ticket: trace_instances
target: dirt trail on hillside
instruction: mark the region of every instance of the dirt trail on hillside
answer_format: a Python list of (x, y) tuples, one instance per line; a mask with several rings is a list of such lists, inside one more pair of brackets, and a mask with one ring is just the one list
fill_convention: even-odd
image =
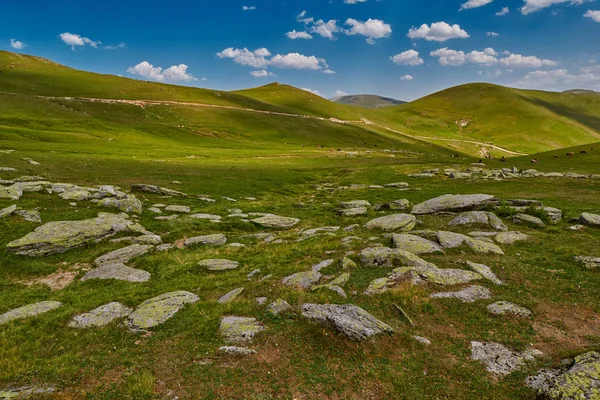
[(161, 100), (133, 100), (92, 98), (84, 97), (58, 97), (38, 96), (42, 98), (51, 99), (97, 102), (111, 104), (125, 104), (134, 105), (142, 108), (153, 105), (173, 105), (223, 109), (273, 115), (297, 118), (301, 118), (332, 122), (342, 124), (358, 124), (375, 125), (391, 132), (405, 136), (413, 139), (422, 140), (428, 140), (469, 143), (479, 146), (491, 148), (513, 155), (528, 155), (525, 153), (517, 152), (495, 145), (471, 140), (443, 138), (435, 138), (424, 136), (416, 136), (405, 133), (368, 120), (364, 118), (360, 120), (342, 120), (332, 117), (328, 118), (315, 116), (254, 109), (240, 107), (199, 103)]

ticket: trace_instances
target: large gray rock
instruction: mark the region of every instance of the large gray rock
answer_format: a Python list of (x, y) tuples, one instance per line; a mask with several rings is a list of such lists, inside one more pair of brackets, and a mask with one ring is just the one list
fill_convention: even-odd
[(515, 316), (524, 317), (528, 317), (531, 315), (531, 311), (526, 308), (507, 301), (498, 301), (498, 302), (491, 304), (487, 306), (487, 310), (492, 314), (497, 315), (505, 315), (510, 314)]
[(127, 317), (132, 311), (132, 309), (127, 307), (120, 303), (116, 302), (112, 302), (97, 308), (87, 313), (84, 313), (76, 316), (70, 321), (68, 325), (75, 328), (83, 328), (102, 327), (117, 319)]
[(120, 232), (134, 230), (135, 224), (124, 217), (125, 216), (106, 213), (100, 213), (98, 217), (93, 219), (74, 221), (60, 221), (50, 222), (37, 228), (32, 232), (21, 238), (8, 243), (7, 248), (8, 251), (16, 254), (35, 257), (63, 253), (71, 249), (83, 246), (90, 243), (99, 242)]
[(438, 231), (437, 234), (437, 238), (443, 248), (456, 248), (462, 246), (468, 238), (468, 236), (457, 233), (445, 231)]
[(232, 302), (238, 298), (245, 290), (245, 288), (241, 287), (242, 288), (237, 288), (229, 292), (220, 298), (219, 298), (217, 302), (221, 304), (224, 304)]
[(406, 214), (394, 214), (376, 218), (366, 223), (365, 227), (368, 229), (374, 229), (381, 230), (385, 232), (389, 232), (400, 231), (404, 232), (412, 230), (416, 224), (416, 218), (414, 215)]
[(283, 313), (292, 311), (293, 309), (291, 305), (286, 301), (282, 299), (278, 298), (267, 307), (267, 311), (276, 316)]
[(523, 367), (527, 361), (534, 361), (536, 357), (539, 357), (543, 354), (539, 351), (534, 349), (529, 349), (523, 352), (517, 352), (509, 349), (505, 346), (501, 344), (492, 342), (484, 343), (486, 342), (471, 341), (472, 353), (471, 358), (482, 363), (488, 372), (498, 376), (505, 376)]
[(476, 285), (472, 285), (462, 290), (455, 292), (445, 292), (435, 293), (430, 296), (432, 298), (454, 298), (458, 299), (463, 302), (468, 303), (473, 302), (477, 300), (484, 299), (489, 299), (491, 296), (491, 292), (487, 288), (480, 286)]
[(300, 222), (300, 220), (296, 218), (286, 217), (274, 215), (266, 215), (268, 216), (259, 217), (250, 221), (257, 225), (268, 228), (278, 228), (285, 229), (290, 228), (294, 226)]
[(201, 260), (198, 264), (198, 266), (206, 268), (211, 271), (219, 271), (230, 270), (235, 269), (239, 267), (239, 263), (235, 261), (224, 259), (207, 259)]
[(121, 263), (114, 263), (110, 264), (103, 264), (98, 268), (93, 269), (88, 272), (81, 279), (81, 281), (86, 281), (92, 279), (98, 279), (105, 280), (112, 279), (130, 282), (146, 282), (150, 279), (151, 275), (149, 272), (143, 270), (131, 268)]
[(416, 273), (422, 281), (445, 286), (449, 286), (463, 284), (482, 279), (482, 276), (474, 272), (458, 269), (423, 268), (413, 267), (403, 267), (395, 269), (394, 268), (392, 277), (397, 277), (411, 273)]
[(414, 254), (423, 254), (432, 253), (443, 252), (443, 248), (438, 244), (432, 241), (426, 239), (419, 236), (408, 234), (393, 234), (392, 237), (393, 247), (401, 249), (407, 251)]
[(226, 236), (223, 234), (211, 234), (213, 235), (208, 235), (189, 238), (184, 241), (184, 246), (187, 247), (195, 245), (204, 245), (217, 246), (225, 244), (227, 240)]
[(309, 319), (330, 327), (335, 330), (345, 335), (352, 340), (363, 340), (382, 333), (393, 333), (393, 329), (389, 326), (376, 318), (363, 309), (352, 304), (341, 305), (331, 304), (304, 304), (302, 307), (302, 315)]
[(490, 212), (482, 211), (471, 211), (462, 213), (449, 222), (449, 226), (466, 225), (483, 225), (490, 226), (497, 230), (504, 231), (508, 230), (507, 226), (494, 214)]
[(135, 184), (131, 186), (132, 190), (135, 190), (144, 192), (157, 194), (165, 196), (182, 197), (188, 196), (184, 193), (169, 189), (153, 185), (139, 184)]
[(227, 341), (231, 343), (238, 343), (251, 342), (254, 338), (256, 334), (266, 329), (254, 318), (231, 316), (226, 316), (221, 318), (220, 331)]
[(426, 261), (414, 254), (401, 249), (392, 249), (384, 247), (373, 247), (364, 249), (359, 255), (361, 264), (366, 267), (384, 267), (388, 268), (404, 266), (411, 267), (437, 268), (435, 265)]
[(576, 356), (574, 360), (568, 366), (561, 369), (553, 370), (540, 370), (536, 376), (530, 377), (526, 380), (527, 385), (538, 390), (538, 399), (551, 400), (561, 400), (574, 399), (588, 400), (600, 398), (600, 353), (593, 351)]
[(530, 236), (520, 232), (512, 231), (507, 232), (502, 232), (498, 233), (495, 237), (495, 241), (501, 244), (506, 244), (508, 245), (513, 244), (518, 241), (526, 241), (530, 240)]
[(538, 228), (544, 228), (545, 226), (544, 222), (539, 218), (534, 216), (532, 216), (525, 214), (517, 214), (513, 216), (513, 222), (516, 224), (523, 224), (532, 226)]
[(317, 271), (310, 270), (312, 271), (307, 271), (299, 272), (283, 278), (282, 283), (287, 286), (293, 287), (297, 289), (304, 290), (308, 289), (312, 286), (318, 283), (321, 278), (321, 274)]
[(1, 315), (0, 316), (0, 325), (7, 323), (14, 320), (28, 318), (42, 314), (53, 310), (63, 305), (62, 303), (55, 301), (44, 301), (37, 303), (28, 305), (11, 310)]
[(480, 209), (486, 207), (487, 205), (496, 203), (497, 199), (493, 196), (484, 194), (460, 195), (453, 195), (447, 194), (424, 202), (416, 205), (412, 208), (412, 213), (418, 215), (425, 214), (429, 214), (450, 211), (454, 212)]
[(130, 195), (122, 198), (109, 197), (99, 200), (97, 204), (98, 207), (108, 207), (115, 208), (122, 212), (131, 213), (141, 214), (143, 211), (143, 207), (141, 201), (134, 197)]
[(580, 218), (580, 222), (584, 225), (594, 227), (600, 227), (600, 215), (585, 212), (581, 214)]
[(10, 216), (17, 210), (17, 206), (16, 205), (12, 205), (10, 206), (5, 208), (1, 210), (0, 211), (0, 218), (2, 218)]
[(368, 209), (365, 207), (361, 207), (357, 208), (354, 208), (342, 209), (337, 212), (342, 216), (347, 217), (360, 216), (368, 214)]
[(599, 269), (600, 267), (600, 257), (588, 256), (578, 256), (574, 257), (574, 260), (582, 264), (585, 268), (592, 269)]
[(126, 324), (131, 330), (145, 330), (161, 324), (172, 317), (182, 308), (187, 304), (191, 304), (196, 303), (199, 299), (198, 295), (185, 291), (177, 291), (163, 294), (145, 301), (136, 308), (128, 317)]
[(0, 184), (0, 199), (5, 199), (18, 200), (22, 197), (23, 193), (23, 190), (19, 188), (13, 187), (9, 187), (1, 186)]
[(144, 255), (151, 251), (155, 247), (151, 245), (134, 244), (129, 246), (110, 252), (99, 257), (93, 262), (97, 266), (101, 266), (107, 264), (121, 263), (124, 264), (128, 263), (132, 259)]
[(483, 264), (474, 263), (466, 260), (466, 263), (471, 269), (485, 278), (489, 280), (498, 285), (503, 285), (503, 283), (493, 272), (490, 267)]

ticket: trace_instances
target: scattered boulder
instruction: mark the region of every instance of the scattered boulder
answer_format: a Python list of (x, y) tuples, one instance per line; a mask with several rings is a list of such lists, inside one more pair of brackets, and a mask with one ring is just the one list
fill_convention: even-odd
[(366, 223), (365, 227), (368, 229), (374, 229), (381, 230), (385, 232), (389, 232), (400, 231), (404, 232), (412, 230), (416, 224), (416, 218), (414, 215), (406, 214), (395, 214), (376, 218)]
[(438, 241), (439, 241), (443, 248), (456, 248), (462, 246), (468, 238), (467, 236), (457, 233), (445, 231), (438, 231), (437, 234)]
[(530, 240), (530, 236), (520, 232), (512, 231), (507, 232), (500, 232), (494, 237), (495, 241), (501, 244), (511, 245), (518, 241), (526, 241)]
[(549, 218), (551, 223), (555, 224), (559, 223), (562, 219), (562, 211), (559, 209), (552, 207), (543, 207), (542, 210), (545, 211)]
[(0, 186), (0, 199), (5, 199), (18, 200), (22, 197), (23, 193), (23, 190), (19, 188), (15, 187), (10, 187)]
[(153, 234), (146, 234), (137, 237), (133, 239), (134, 243), (140, 244), (143, 245), (158, 245), (162, 244), (162, 239), (159, 235)]
[[(197, 213), (199, 214), (193, 214), (188, 216), (191, 218), (204, 220), (208, 220), (215, 221), (220, 220), (223, 218), (219, 215), (217, 215), (202, 213)], [(248, 215), (243, 214), (246, 215), (242, 218), (244, 218)], [(234, 215), (233, 213), (230, 217)]]
[(337, 212), (342, 216), (347, 217), (359, 216), (368, 214), (368, 209), (364, 207), (360, 207), (358, 208), (354, 208), (342, 209)]
[(39, 212), (34, 210), (18, 210), (13, 212), (13, 214), (22, 217), (25, 221), (37, 223), (42, 223), (42, 221), (41, 216)]
[(435, 293), (430, 296), (432, 298), (454, 298), (458, 299), (463, 302), (468, 303), (473, 302), (477, 300), (484, 299), (489, 299), (491, 296), (491, 292), (487, 288), (477, 285), (472, 285), (462, 290), (455, 292), (445, 292)]
[(234, 261), (225, 259), (205, 259), (198, 262), (198, 266), (206, 268), (211, 271), (219, 271), (230, 270), (235, 269), (239, 267), (239, 262)]
[(418, 342), (422, 344), (427, 345), (427, 346), (432, 344), (432, 342), (428, 339), (424, 337), (418, 336), (413, 336), (414, 339)]
[(321, 274), (317, 271), (313, 271), (309, 271), (299, 272), (283, 278), (282, 283), (287, 286), (293, 287), (301, 290), (305, 290), (318, 283), (321, 278)]
[(474, 225), (472, 224), (490, 226), (495, 229), (501, 231), (507, 231), (508, 229), (506, 225), (494, 214), (490, 212), (482, 211), (471, 211), (462, 213), (449, 222), (449, 226), (466, 225)]
[(471, 262), (466, 260), (466, 264), (474, 271), (485, 278), (498, 285), (503, 285), (503, 282), (492, 272), (491, 268), (485, 265)]
[(352, 201), (344, 202), (340, 203), (340, 207), (344, 209), (365, 208), (371, 207), (371, 203), (365, 200), (354, 200)]
[(233, 355), (242, 355), (242, 356), (255, 354), (258, 353), (254, 350), (243, 347), (231, 346), (222, 346), (217, 349), (221, 353)]
[(186, 197), (188, 196), (184, 193), (169, 189), (153, 185), (139, 184), (133, 184), (130, 189), (144, 192), (157, 194), (165, 196), (178, 197)]
[(577, 256), (573, 258), (578, 262), (582, 264), (585, 268), (592, 269), (599, 269), (600, 267), (600, 257), (586, 256)]
[(513, 218), (513, 222), (517, 224), (523, 224), (532, 226), (538, 228), (543, 228), (545, 227), (545, 223), (539, 218), (534, 216), (532, 216), (525, 214), (516, 214)]
[(253, 223), (263, 227), (270, 228), (276, 228), (285, 229), (290, 228), (294, 226), (300, 222), (300, 220), (296, 218), (278, 216), (276, 215), (269, 215), (261, 217), (251, 220)]
[(133, 310), (117, 302), (112, 302), (97, 308), (89, 312), (75, 316), (68, 325), (74, 328), (83, 328), (102, 327), (117, 319), (127, 317)]
[(401, 249), (417, 255), (420, 254), (443, 252), (443, 248), (438, 244), (434, 242), (421, 237), (409, 234), (393, 234), (392, 237), (393, 247)]
[(292, 311), (293, 309), (291, 305), (286, 301), (282, 299), (278, 298), (267, 307), (267, 311), (276, 316), (283, 313)]
[(0, 390), (0, 399), (5, 400), (13, 400), (33, 398), (38, 398), (38, 396), (42, 396), (46, 399), (46, 395), (50, 395), (57, 390), (53, 387), (46, 387), (26, 386), (17, 388), (5, 389)]
[(12, 205), (10, 206), (5, 208), (1, 210), (0, 211), (0, 218), (2, 218), (10, 216), (17, 210), (17, 206), (16, 205)]
[(467, 244), (474, 252), (482, 254), (486, 254), (490, 253), (500, 255), (504, 255), (503, 251), (500, 247), (493, 243), (480, 239), (467, 237), (465, 240), (465, 244)]
[(460, 195), (453, 195), (447, 194), (424, 202), (416, 205), (412, 208), (412, 213), (417, 215), (426, 214), (430, 214), (450, 211), (455, 212), (480, 209), (486, 207), (487, 205), (497, 203), (497, 199), (493, 196), (484, 194)]
[(145, 330), (161, 324), (172, 317), (186, 304), (191, 304), (196, 303), (199, 299), (198, 295), (185, 291), (176, 291), (160, 295), (145, 301), (136, 308), (128, 317), (126, 324), (130, 329), (136, 331)]
[(339, 264), (341, 268), (345, 270), (352, 269), (356, 268), (357, 267), (356, 263), (352, 260), (346, 257), (344, 257), (340, 260)]
[(581, 224), (592, 227), (600, 227), (600, 215), (585, 212), (581, 214), (580, 219)]
[(206, 245), (217, 246), (225, 244), (227, 240), (225, 234), (211, 234), (213, 235), (208, 235), (189, 238), (184, 241), (184, 246), (187, 247), (194, 245)]
[(372, 247), (364, 249), (360, 254), (359, 253), (361, 264), (366, 267), (385, 267), (389, 268), (402, 266), (430, 268), (437, 268), (435, 265), (426, 261), (414, 254), (401, 249), (392, 249), (384, 247)]
[(505, 376), (523, 367), (527, 361), (534, 361), (536, 357), (539, 357), (543, 354), (539, 351), (534, 349), (529, 349), (523, 352), (517, 352), (509, 349), (505, 346), (501, 344), (492, 342), (485, 342), (471, 341), (471, 347), (472, 353), (471, 358), (482, 363), (488, 372), (498, 376)]
[(97, 258), (93, 263), (97, 266), (101, 266), (107, 264), (113, 264), (117, 263), (126, 264), (132, 259), (146, 254), (152, 250), (155, 246), (149, 245), (134, 244), (111, 252)]
[(81, 279), (81, 281), (86, 281), (92, 279), (99, 279), (103, 280), (112, 279), (130, 282), (146, 282), (150, 279), (151, 275), (149, 272), (143, 270), (131, 268), (121, 263), (114, 263), (110, 264), (103, 264), (98, 268), (93, 269), (86, 273)]
[(256, 334), (266, 329), (254, 318), (231, 316), (225, 316), (221, 318), (220, 329), (221, 334), (225, 337), (228, 342), (235, 343), (251, 342)]
[(350, 273), (342, 273), (336, 278), (330, 282), (328, 283), (331, 285), (340, 286), (338, 287), (343, 287), (346, 285), (350, 278)]
[(300, 235), (303, 237), (309, 237), (322, 233), (332, 233), (336, 232), (341, 228), (338, 226), (333, 226), (329, 227), (322, 227), (309, 229), (302, 231)]
[(463, 284), (482, 279), (482, 276), (474, 272), (458, 269), (423, 268), (403, 267), (405, 268), (399, 268), (394, 270), (393, 273), (398, 275), (405, 274), (408, 272), (414, 272), (420, 276), (420, 278), (427, 282), (447, 286)]
[(498, 301), (498, 302), (491, 304), (487, 306), (487, 310), (492, 314), (497, 315), (502, 315), (511, 314), (515, 316), (522, 317), (528, 317), (531, 315), (531, 311), (526, 308), (507, 301)]
[(363, 309), (352, 304), (341, 305), (331, 304), (304, 304), (302, 307), (302, 315), (309, 319), (330, 327), (335, 330), (345, 335), (352, 340), (363, 340), (382, 333), (393, 333), (393, 329), (389, 326), (376, 318)]
[(246, 289), (242, 287), (233, 290), (229, 292), (220, 298), (218, 299), (218, 303), (223, 304), (229, 303), (237, 299), (245, 290)]
[(133, 196), (127, 196), (123, 198), (108, 197), (98, 201), (97, 206), (100, 207), (110, 207), (115, 208), (122, 212), (131, 213), (142, 214), (143, 210), (142, 202)]
[(62, 303), (55, 301), (45, 301), (37, 303), (27, 305), (9, 311), (1, 315), (0, 316), (0, 325), (7, 323), (14, 320), (28, 318), (42, 314), (51, 311), (60, 307)]
[(311, 267), (311, 270), (315, 272), (319, 272), (323, 269), (331, 265), (336, 261), (332, 259), (327, 259), (329, 260), (325, 260)]
[(165, 207), (165, 211), (169, 212), (186, 213), (190, 213), (190, 211), (191, 211), (189, 206), (179, 205), (167, 205), (169, 206)]

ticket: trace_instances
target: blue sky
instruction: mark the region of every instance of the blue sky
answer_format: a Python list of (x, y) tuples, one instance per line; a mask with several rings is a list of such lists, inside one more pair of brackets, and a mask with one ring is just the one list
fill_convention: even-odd
[(588, 0), (284, 0), (159, 1), (155, 0), (54, 1), (0, 0), (0, 48), (45, 57), (74, 68), (135, 78), (227, 90), (251, 87), (276, 81), (315, 91), (327, 98), (341, 93), (374, 93), (408, 101), (454, 85), (481, 81), (526, 88), (561, 90), (572, 88), (600, 89), (600, 2)]

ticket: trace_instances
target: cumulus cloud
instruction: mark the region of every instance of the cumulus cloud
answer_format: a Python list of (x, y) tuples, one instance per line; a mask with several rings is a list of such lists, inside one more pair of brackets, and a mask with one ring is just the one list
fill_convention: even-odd
[(146, 61), (143, 61), (135, 66), (127, 69), (128, 73), (141, 76), (147, 79), (163, 82), (189, 82), (198, 80), (193, 75), (187, 73), (188, 66), (184, 64), (174, 65), (166, 69), (159, 67), (155, 67)]
[(108, 45), (110, 46), (104, 46), (103, 49), (112, 50), (121, 49), (126, 47), (126, 44), (122, 42), (117, 45), (118, 46), (114, 46)]
[(258, 70), (254, 71), (251, 71), (250, 74), (251, 75), (254, 77), (260, 78), (265, 77), (275, 76), (275, 74), (266, 70)]
[(525, 56), (518, 54), (511, 54), (506, 57), (499, 60), (502, 65), (506, 67), (515, 68), (539, 68), (543, 66), (556, 66), (558, 63), (554, 61), (546, 59), (541, 59), (535, 56)]
[(400, 78), (403, 81), (411, 81), (413, 80), (413, 76), (409, 75), (405, 75)]
[(509, 7), (503, 7), (500, 11), (495, 13), (496, 16), (503, 16), (507, 15), (510, 11)]
[(247, 48), (240, 49), (236, 49), (229, 47), (216, 55), (220, 58), (226, 58), (233, 59), (234, 62), (244, 66), (249, 66), (255, 68), (264, 68), (268, 66), (270, 62), (265, 58), (272, 54), (265, 48), (258, 49), (253, 51), (248, 50)]
[(311, 39), (314, 37), (308, 33), (304, 31), (298, 32), (295, 30), (292, 31), (288, 32), (287, 31), (286, 35), (288, 38), (293, 39)]
[(333, 97), (341, 97), (346, 96), (349, 94), (341, 90), (336, 90)]
[(596, 22), (600, 23), (600, 10), (588, 10), (583, 16), (591, 19)]
[(337, 24), (337, 20), (330, 20), (326, 22), (320, 19), (316, 21), (312, 22), (312, 26), (309, 28), (310, 32), (315, 33), (323, 37), (331, 40), (335, 39), (334, 33), (341, 32), (342, 30)]
[(475, 64), (492, 65), (498, 61), (496, 57), (499, 54), (492, 48), (487, 48), (482, 51), (473, 51), (465, 55), (465, 61)]
[[(262, 70), (271, 66), (279, 68), (288, 69), (312, 70), (329, 69), (325, 59), (314, 57), (316, 56), (306, 56), (298, 53), (278, 54), (272, 57), (270, 52), (267, 48), (262, 48), (252, 51), (248, 50), (247, 48), (237, 49), (230, 47), (216, 54), (220, 59), (231, 59), (238, 64), (255, 68), (258, 70)], [(328, 73), (334, 72), (330, 70)]]
[(300, 69), (317, 70), (321, 69), (321, 64), (326, 62), (325, 61), (314, 56), (307, 56), (297, 53), (290, 53), (285, 55), (281, 55), (279, 54), (275, 56), (270, 60), (270, 64), (274, 66), (279, 68), (290, 69)]
[(551, 6), (555, 4), (567, 3), (571, 5), (577, 5), (582, 4), (591, 0), (524, 0), (524, 5), (520, 10), (522, 14), (526, 15), (540, 10)]
[(446, 48), (443, 48), (430, 52), (431, 57), (438, 57), (438, 64), (445, 66), (458, 66), (463, 65), (466, 61), (466, 54), (462, 51), (458, 51)]
[(468, 0), (466, 3), (462, 4), (460, 9), (458, 10), (462, 10), (476, 8), (484, 6), (492, 2), (494, 0)]
[(20, 50), (27, 46), (25, 43), (14, 39), (11, 39), (10, 42), (10, 46), (14, 49)]
[(369, 19), (363, 22), (350, 18), (346, 20), (345, 25), (350, 26), (350, 29), (344, 31), (348, 35), (361, 35), (367, 37), (366, 42), (373, 45), (376, 39), (385, 38), (390, 36), (392, 32), (391, 25), (384, 22), (384, 21), (376, 19)]
[(365, 2), (368, 0), (344, 0), (344, 3), (347, 4), (356, 4)]
[(323, 96), (318, 90), (314, 90), (310, 88), (300, 88), (303, 90), (309, 92), (318, 96), (323, 97)]
[(430, 25), (424, 24), (417, 28), (414, 27), (409, 30), (408, 37), (412, 39), (424, 39), (428, 41), (434, 41), (443, 42), (450, 39), (459, 38), (463, 39), (471, 36), (457, 24), (451, 25), (445, 22), (437, 22)]
[(566, 69), (558, 69), (554, 70), (538, 70), (530, 72), (517, 81), (512, 83), (513, 86), (528, 88), (537, 88), (554, 89), (556, 90), (575, 87), (580, 88), (584, 87), (597, 88), (600, 86), (600, 75), (590, 71), (586, 71), (582, 70), (578, 73), (572, 74)]
[(415, 66), (422, 65), (425, 61), (419, 56), (419, 52), (412, 50), (408, 50), (391, 57), (390, 58), (393, 62), (398, 65), (404, 65)]
[(255, 6), (242, 6), (243, 11), (257, 10)]
[(328, 68), (324, 70), (323, 73), (328, 74), (336, 74), (336, 72)]
[(493, 32), (489, 31), (491, 32), (486, 32), (486, 36), (493, 37), (498, 37), (499, 35), (499, 33)]
[(60, 39), (66, 44), (70, 46), (73, 50), (77, 47), (82, 47), (87, 44), (96, 49), (101, 42), (99, 41), (94, 41), (86, 37), (83, 37), (77, 34), (73, 34), (68, 32), (64, 32), (59, 35)]

